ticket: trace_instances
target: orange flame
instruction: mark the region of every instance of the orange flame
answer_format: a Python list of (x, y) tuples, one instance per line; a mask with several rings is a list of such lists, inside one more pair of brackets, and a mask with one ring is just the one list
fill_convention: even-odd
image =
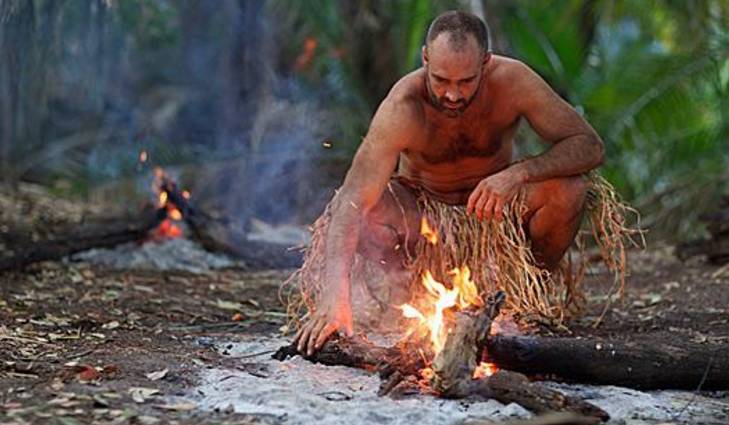
[(180, 211), (176, 208), (173, 208), (168, 211), (168, 216), (173, 220), (178, 221), (182, 220), (182, 215)]
[(494, 363), (481, 362), (474, 371), (473, 375), (473, 379), (480, 379), (491, 376), (499, 370)]
[(139, 154), (139, 162), (141, 163), (145, 163), (148, 159), (148, 154), (146, 150), (141, 150)]
[(438, 234), (432, 228), (429, 223), (427, 219), (423, 216), (421, 220), (421, 227), (420, 232), (422, 236), (424, 236), (429, 243), (434, 245), (438, 243)]
[(161, 208), (166, 206), (168, 198), (168, 193), (165, 191), (161, 191), (158, 196), (158, 207)]
[(466, 266), (452, 270), (449, 274), (452, 276), (452, 289), (447, 288), (435, 279), (429, 271), (424, 272), (421, 281), (426, 290), (425, 303), (429, 314), (424, 313), (410, 304), (400, 305), (404, 317), (418, 320), (418, 327), (429, 335), (433, 351), (436, 354), (441, 351), (446, 341), (448, 330), (443, 316), (446, 311), (455, 307), (462, 309), (472, 306), (482, 306), (483, 302), (478, 294), (478, 290), (475, 284), (470, 278), (470, 269)]

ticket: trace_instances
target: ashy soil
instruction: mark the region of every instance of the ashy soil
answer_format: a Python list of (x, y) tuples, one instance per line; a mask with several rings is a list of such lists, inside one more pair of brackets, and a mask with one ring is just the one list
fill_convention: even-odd
[[(236, 413), (232, 409), (201, 410), (190, 394), (200, 382), (201, 370), (240, 367), (240, 356), (231, 356), (219, 342), (275, 336), (286, 330), (284, 308), (278, 298), (278, 290), (291, 271), (250, 272), (236, 268), (199, 272), (114, 269), (82, 262), (39, 263), (22, 271), (0, 273), (0, 424), (19, 423), (85, 424), (89, 423), (140, 424), (170, 423), (201, 424), (297, 423), (296, 418)], [(682, 339), (711, 347), (729, 346), (729, 268), (706, 264), (700, 258), (684, 264), (676, 260), (669, 247), (654, 247), (646, 251), (630, 253), (631, 267), (624, 298), (609, 307), (599, 328), (591, 326), (602, 313), (607, 289), (612, 285), (611, 275), (597, 271), (584, 282), (590, 304), (584, 317), (569, 327), (572, 335), (644, 341), (647, 345)], [(729, 405), (726, 393), (704, 394)]]

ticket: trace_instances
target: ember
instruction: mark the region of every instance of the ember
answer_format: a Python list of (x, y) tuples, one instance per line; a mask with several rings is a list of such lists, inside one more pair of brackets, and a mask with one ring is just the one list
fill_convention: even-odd
[[(178, 223), (183, 220), (183, 213), (169, 200), (170, 196), (165, 188), (170, 180), (168, 176), (161, 167), (154, 167), (154, 180), (153, 189), (157, 195), (157, 207), (166, 209), (167, 213), (167, 218), (158, 226), (153, 235), (154, 239), (171, 239), (181, 237), (183, 233), (182, 229)], [(182, 195), (185, 199), (189, 199), (190, 195), (189, 191), (183, 191)]]

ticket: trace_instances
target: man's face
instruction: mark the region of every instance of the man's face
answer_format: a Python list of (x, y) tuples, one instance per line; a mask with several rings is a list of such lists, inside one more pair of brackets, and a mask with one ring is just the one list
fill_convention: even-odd
[(423, 48), (423, 62), (426, 72), (426, 83), (431, 103), (440, 111), (451, 118), (461, 116), (477, 94), (480, 84), (483, 66), (490, 56), (481, 50), (475, 38), (468, 36), (466, 44), (455, 50), (453, 43), (449, 40), (450, 34), (444, 32), (439, 35), (427, 46)]

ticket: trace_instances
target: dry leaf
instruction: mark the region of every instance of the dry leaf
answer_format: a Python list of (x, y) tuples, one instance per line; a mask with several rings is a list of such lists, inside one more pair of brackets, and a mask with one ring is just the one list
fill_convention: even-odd
[(236, 302), (226, 301), (218, 299), (214, 304), (217, 307), (226, 310), (230, 310), (237, 311), (242, 309), (242, 305), (241, 304)]
[(197, 406), (195, 402), (189, 401), (180, 401), (172, 404), (162, 405), (156, 405), (155, 407), (162, 409), (168, 410), (181, 411), (187, 411), (194, 410)]
[(155, 381), (159, 380), (165, 377), (169, 371), (167, 368), (163, 369), (164, 370), (149, 373), (145, 375), (149, 380)]
[(80, 382), (87, 382), (94, 381), (100, 379), (100, 375), (98, 371), (93, 367), (89, 365), (81, 365), (80, 368), (82, 368), (80, 372), (77, 373), (77, 377)]
[(118, 328), (120, 326), (120, 322), (116, 321), (112, 321), (102, 325), (103, 330), (104, 329), (105, 329), (109, 330)]
[(131, 387), (128, 391), (133, 400), (138, 403), (143, 403), (150, 397), (160, 392), (158, 389), (141, 387)]

